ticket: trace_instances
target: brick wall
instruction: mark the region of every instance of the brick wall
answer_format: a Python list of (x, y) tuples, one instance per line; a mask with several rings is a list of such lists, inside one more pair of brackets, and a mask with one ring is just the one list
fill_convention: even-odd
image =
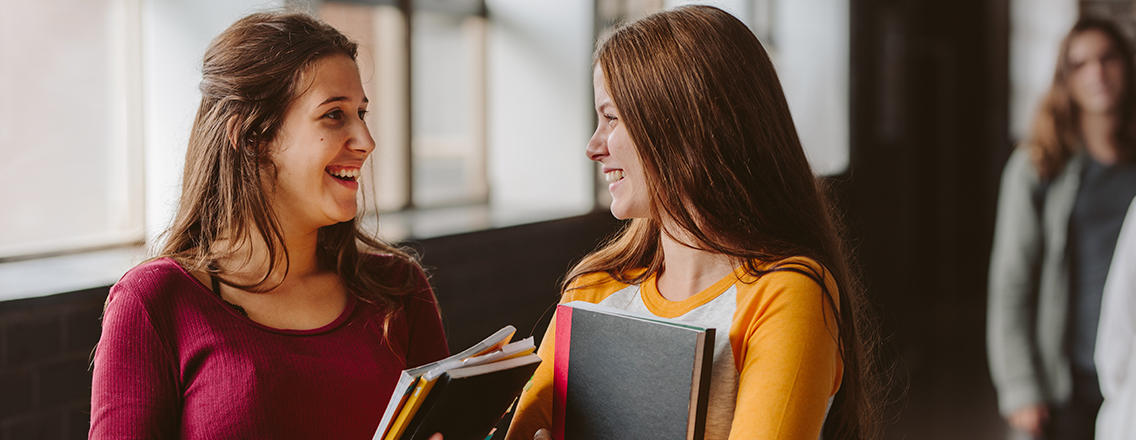
[[(536, 329), (538, 337), (550, 318), (541, 314), (558, 299), (557, 282), (572, 262), (594, 248), (598, 241), (613, 232), (618, 225), (606, 211), (581, 217), (426, 240), (415, 244), (431, 274), (430, 280), (438, 295), (451, 348), (462, 349), (506, 324), (513, 324), (525, 335)], [(85, 439), (89, 428), (91, 377), (89, 369), (90, 355), (99, 338), (101, 312), (109, 287), (105, 287), (39, 298), (0, 302), (0, 440), (61, 439)]]
[(91, 377), (89, 369), (90, 356), (99, 336), (99, 317), (109, 288), (105, 287), (38, 298), (0, 302), (0, 440), (49, 439), (85, 439), (88, 433)]
[(551, 317), (551, 306), (559, 301), (559, 282), (568, 269), (588, 252), (595, 249), (600, 241), (614, 232), (620, 224), (606, 210), (590, 215), (547, 222), (428, 240), (414, 246), (421, 252), (422, 262), (430, 275), (430, 282), (438, 298), (451, 351), (461, 350), (477, 342), (507, 324), (517, 327), (517, 339), (534, 333), (538, 343)]

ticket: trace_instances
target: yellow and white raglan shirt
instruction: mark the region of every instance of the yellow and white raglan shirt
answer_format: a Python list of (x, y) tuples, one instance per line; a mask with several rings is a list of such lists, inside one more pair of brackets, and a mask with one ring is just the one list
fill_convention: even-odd
[[(843, 365), (838, 348), (835, 316), (818, 283), (806, 275), (789, 270), (774, 271), (756, 278), (739, 268), (718, 282), (686, 300), (675, 302), (665, 299), (658, 291), (654, 274), (638, 285), (622, 284), (605, 273), (593, 273), (578, 278), (563, 296), (562, 302), (580, 300), (639, 313), (645, 313), (716, 330), (713, 366), (706, 421), (705, 440), (770, 439), (818, 439), (832, 396), (838, 391), (842, 379)], [(532, 385), (522, 394), (506, 440), (530, 440), (539, 428), (552, 428), (553, 377), (555, 316), (543, 339), (538, 352), (543, 361), (535, 374)], [(758, 266), (762, 270), (789, 266), (822, 275), (835, 301), (837, 290), (834, 278), (820, 265), (809, 258), (796, 257)]]

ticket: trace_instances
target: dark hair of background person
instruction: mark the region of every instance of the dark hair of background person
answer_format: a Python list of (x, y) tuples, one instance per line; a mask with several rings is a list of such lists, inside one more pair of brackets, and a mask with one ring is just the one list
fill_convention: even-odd
[[(655, 14), (620, 27), (599, 44), (593, 63), (601, 67), (605, 80), (642, 163), (650, 195), (650, 218), (632, 220), (617, 236), (585, 258), (566, 275), (564, 289), (583, 274), (604, 271), (623, 283), (639, 283), (660, 270), (664, 259), (659, 245), (663, 217), (687, 232), (694, 242), (687, 246), (735, 257), (754, 276), (781, 270), (797, 271), (815, 280), (825, 293), (816, 306), (837, 309), (838, 343), (845, 369), (842, 383), (824, 427), (824, 438), (871, 439), (880, 436), (880, 379), (873, 358), (877, 340), (861, 288), (850, 267), (850, 257), (841, 238), (842, 230), (823, 183), (812, 174), (776, 73), (768, 55), (752, 32), (734, 16), (711, 6), (686, 6)], [(758, 262), (772, 262), (795, 256), (810, 257), (830, 271), (838, 287), (839, 308), (825, 285), (823, 275), (800, 265), (785, 265), (766, 271), (758, 270)], [(648, 271), (629, 277), (628, 269), (645, 266)]]
[[(342, 55), (356, 59), (357, 44), (329, 25), (306, 13), (290, 11), (255, 13), (236, 22), (213, 40), (205, 52), (200, 87), (202, 99), (191, 130), (182, 182), (182, 196), (174, 219), (158, 257), (170, 257), (189, 270), (206, 271), (237, 288), (266, 290), (272, 288), (261, 286), (282, 261), (286, 275), (289, 262), (279, 221), (270, 204), (271, 184), (276, 180), (271, 148), (289, 105), (309, 87), (311, 66), (327, 56)], [(360, 299), (375, 304), (394, 305), (393, 298), (417, 289), (417, 263), (408, 253), (363, 231), (355, 219), (318, 229), (317, 261), (321, 268), (337, 272), (348, 291)], [(255, 240), (262, 240), (267, 247), (270, 265), (259, 282), (242, 286), (226, 281), (221, 270), (210, 263), (232, 256), (235, 249), (253, 245)], [(367, 268), (361, 264), (360, 247), (369, 252), (396, 255), (399, 259), (374, 259), (385, 263), (367, 262)], [(379, 278), (376, 274), (392, 274), (391, 270), (405, 272), (406, 277)], [(388, 306), (387, 322), (398, 308)], [(227, 241), (223, 250), (216, 244), (221, 240)], [(390, 264), (385, 269), (374, 264)]]
[(1125, 68), (1124, 84), (1125, 90), (1120, 110), (1120, 123), (1117, 134), (1121, 149), (1119, 157), (1124, 161), (1131, 161), (1136, 154), (1136, 73), (1133, 62), (1133, 54), (1127, 40), (1114, 24), (1106, 20), (1091, 18), (1080, 18), (1062, 41), (1052, 84), (1042, 101), (1027, 141), (1032, 162), (1042, 178), (1050, 179), (1059, 174), (1068, 160), (1080, 147), (1082, 137), (1079, 126), (1079, 110), (1070, 91), (1068, 83), (1074, 68), (1069, 58), (1069, 52), (1072, 41), (1086, 32), (1094, 31), (1102, 33), (1111, 41)]

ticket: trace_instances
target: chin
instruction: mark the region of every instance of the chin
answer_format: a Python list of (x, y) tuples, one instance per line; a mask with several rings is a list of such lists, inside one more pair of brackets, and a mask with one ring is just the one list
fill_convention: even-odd
[(351, 221), (359, 215), (354, 211), (349, 212), (351, 213), (346, 212), (338, 213), (334, 215), (330, 215), (330, 220), (336, 223), (339, 223)]
[(618, 204), (618, 201), (613, 201), (609, 208), (609, 210), (615, 218), (623, 220), (628, 218), (626, 210)]
[(639, 213), (630, 207), (621, 206), (614, 203), (610, 206), (610, 211), (615, 218), (622, 220), (637, 218), (646, 218), (646, 214)]
[(1092, 114), (1109, 113), (1116, 111), (1120, 108), (1120, 101), (1109, 97), (1097, 97), (1080, 102), (1081, 111)]
[(344, 213), (344, 214), (336, 217), (335, 219), (339, 222), (345, 222), (354, 220), (358, 215), (359, 214), (353, 211), (349, 213)]

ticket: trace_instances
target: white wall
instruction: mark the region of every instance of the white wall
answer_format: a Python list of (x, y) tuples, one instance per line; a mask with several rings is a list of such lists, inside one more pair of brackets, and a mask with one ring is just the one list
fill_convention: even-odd
[(145, 217), (147, 241), (152, 243), (154, 238), (165, 230), (172, 219), (180, 192), (180, 182), (189, 133), (200, 99), (198, 85), (201, 79), (201, 64), (205, 49), (212, 39), (237, 19), (252, 12), (283, 6), (284, 1), (224, 0), (145, 0), (143, 7), (143, 66), (145, 186)]
[(490, 23), (488, 38), (488, 156), (490, 199), (494, 209), (503, 208), (510, 211), (585, 210), (591, 208), (594, 168), (583, 152), (593, 129), (591, 71), (593, 20), (593, 4), (589, 1), (486, 0)]
[(1026, 136), (1040, 100), (1051, 84), (1056, 65), (1060, 42), (1076, 20), (1078, 13), (1077, 0), (1011, 0), (1010, 72), (1010, 134), (1012, 139), (1019, 140)]

